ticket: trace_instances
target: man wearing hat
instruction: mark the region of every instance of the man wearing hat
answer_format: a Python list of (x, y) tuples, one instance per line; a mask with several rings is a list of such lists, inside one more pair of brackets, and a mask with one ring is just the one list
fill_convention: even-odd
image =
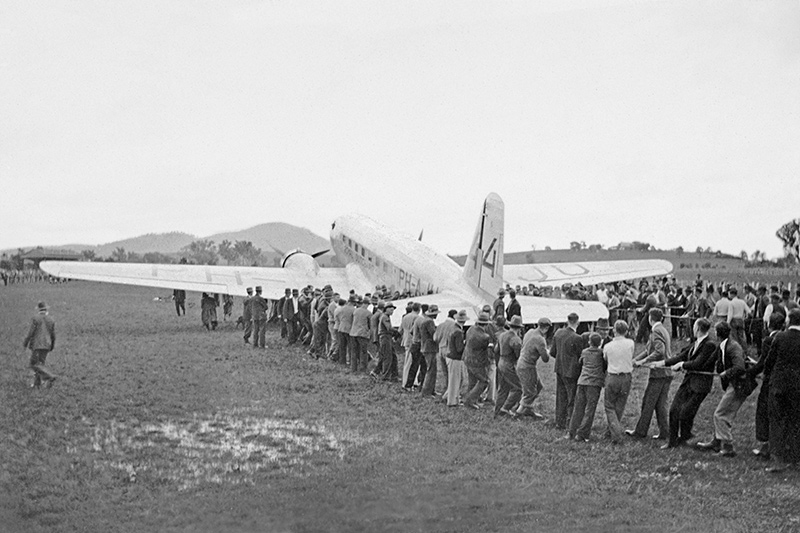
[(437, 304), (431, 304), (424, 317), (419, 322), (420, 346), (422, 356), (425, 362), (425, 366), (426, 372), (421, 380), (423, 384), (421, 390), (422, 396), (434, 396), (437, 374), (437, 362), (436, 358), (438, 351), (438, 342), (434, 339), (436, 330), (435, 319), (439, 315), (439, 310)]
[(377, 296), (373, 296), (371, 300), (370, 332), (370, 337), (368, 347), (368, 351), (370, 358), (380, 361), (379, 340), (378, 326), (381, 314), (383, 313), (384, 304)]
[(411, 361), (404, 388), (407, 392), (413, 390), (415, 383), (422, 385), (427, 371), (427, 365), (422, 353), (421, 335), (419, 325), (426, 317), (429, 308), (428, 304), (423, 304), (415, 303), (414, 310), (418, 307), (421, 311), (419, 315), (415, 317), (411, 329), (411, 346), (410, 351), (411, 357)]
[(253, 288), (251, 287), (246, 288), (247, 294), (243, 302), (243, 309), (242, 316), (244, 331), (244, 343), (249, 345), (249, 340), (252, 334), (253, 328), (253, 323), (251, 306), (251, 302), (253, 295)]
[(392, 327), (391, 321), (391, 317), (395, 310), (395, 306), (393, 302), (389, 301), (384, 304), (383, 311), (379, 314), (378, 327), (378, 331), (380, 358), (380, 373), (376, 368), (376, 375), (381, 379), (385, 381), (396, 381), (398, 377), (398, 367), (393, 345), (393, 338), (402, 335)]
[(336, 312), (339, 307), (340, 294), (335, 292), (334, 292), (328, 305), (327, 310), (328, 332), (330, 338), (327, 355), (329, 360), (335, 360), (338, 353), (338, 325), (336, 316)]
[(499, 416), (503, 415), (516, 416), (516, 410), (522, 394), (521, 384), (516, 372), (516, 365), (519, 358), (522, 346), (521, 333), (523, 326), (521, 316), (514, 315), (508, 323), (509, 329), (500, 335), (494, 349), (499, 356), (497, 367), (499, 385), (495, 402), (494, 416)]
[(353, 316), (357, 299), (356, 294), (350, 294), (346, 303), (339, 311), (339, 324), (337, 332), (338, 338), (338, 354), (337, 359), (339, 364), (346, 365), (348, 362), (348, 356), (351, 356), (353, 347), (350, 342), (350, 333), (353, 323)]
[(268, 304), (267, 300), (262, 297), (262, 287), (258, 285), (255, 289), (256, 294), (250, 298), (250, 306), (253, 325), (254, 348), (265, 348), (265, 343), (266, 327)]
[(546, 337), (553, 325), (548, 317), (540, 317), (537, 323), (538, 327), (530, 330), (525, 334), (516, 368), (522, 391), (519, 407), (516, 414), (522, 416), (529, 416), (537, 420), (541, 420), (545, 418), (533, 410), (533, 403), (543, 389), (543, 385), (538, 376), (537, 363), (540, 360), (546, 364), (549, 360), (549, 355), (546, 343)]
[(370, 299), (364, 298), (358, 302), (359, 304), (353, 313), (353, 322), (350, 333), (350, 340), (353, 344), (351, 355), (351, 361), (350, 370), (354, 373), (359, 371), (366, 372), (368, 360), (368, 346), (370, 335), (370, 319), (372, 314), (368, 308), (370, 304)]
[(584, 346), (581, 336), (577, 332), (580, 317), (575, 313), (570, 313), (567, 318), (568, 322), (567, 326), (555, 332), (551, 354), (555, 361), (556, 389), (555, 423), (557, 429), (566, 429), (573, 412), (575, 395), (577, 390), (577, 383), (580, 372), (578, 361)]
[(315, 311), (316, 319), (313, 324), (313, 329), (312, 346), (308, 353), (310, 355), (316, 359), (326, 354), (325, 346), (328, 333), (328, 320), (327, 311), (332, 293), (331, 288), (326, 288), (320, 297), (317, 298)]
[(467, 368), (469, 384), (469, 391), (463, 400), (466, 408), (479, 409), (477, 402), (482, 393), (487, 389), (489, 381), (488, 370), (490, 359), (490, 348), (492, 348), (492, 338), (487, 329), (490, 322), (489, 313), (481, 312), (478, 316), (476, 323), (467, 331), (463, 359)]
[[(458, 312), (454, 309), (448, 310), (448, 316), (444, 321), (437, 325), (434, 339), (438, 344), (437, 361), (437, 369), (441, 369), (444, 374), (444, 381), (446, 386), (448, 380), (448, 370), (446, 361), (447, 353), (449, 349), (449, 338), (453, 330), (456, 326), (454, 317)], [(444, 393), (441, 398), (444, 399)]]
[(612, 341), (614, 337), (611, 333), (611, 329), (609, 323), (609, 318), (599, 318), (596, 323), (595, 329), (601, 337), (601, 349), (605, 347), (608, 343)]
[(292, 289), (291, 292), (286, 294), (282, 314), (282, 318), (287, 330), (288, 344), (294, 344), (297, 340), (301, 332), (300, 330), (302, 324), (301, 317), (299, 289)]
[(37, 314), (32, 318), (30, 327), (23, 344), (24, 348), (31, 349), (30, 366), (34, 373), (32, 388), (39, 388), (43, 380), (47, 388), (51, 387), (56, 378), (45, 366), (47, 354), (54, 349), (56, 340), (54, 320), (48, 315), (48, 306), (43, 302), (38, 302), (37, 307)]
[(465, 371), (462, 359), (465, 345), (464, 333), (463, 329), (468, 317), (465, 310), (460, 310), (455, 316), (455, 325), (453, 326), (448, 339), (448, 348), (445, 359), (448, 371), (447, 374), (447, 389), (444, 396), (448, 407), (455, 407), (459, 405), (459, 397), (462, 386), (462, 379)]
[(420, 304), (409, 301), (407, 305), (406, 312), (401, 321), (401, 329), (402, 337), (401, 344), (404, 349), (405, 354), (402, 378), (403, 387), (407, 383), (413, 359), (411, 352), (413, 332), (413, 325), (420, 312), (421, 308)]
[(505, 310), (504, 298), (505, 296), (505, 290), (501, 287), (498, 291), (498, 297), (494, 301), (491, 307), (491, 314), (490, 318), (493, 319), (499, 316), (505, 316), (504, 310)]
[(283, 296), (279, 299), (277, 306), (277, 316), (279, 321), (281, 325), (281, 338), (286, 338), (288, 334), (287, 324), (285, 320), (283, 315), (284, 309), (287, 299), (291, 299), (291, 288), (285, 288), (285, 292)]

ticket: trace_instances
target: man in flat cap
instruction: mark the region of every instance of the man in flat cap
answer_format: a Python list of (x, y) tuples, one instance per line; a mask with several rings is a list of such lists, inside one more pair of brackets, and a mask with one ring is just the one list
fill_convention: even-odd
[(420, 344), (420, 348), (423, 359), (424, 357), (426, 371), (425, 376), (422, 380), (421, 394), (424, 396), (434, 396), (436, 383), (437, 371), (437, 361), (436, 357), (439, 349), (438, 342), (434, 339), (436, 330), (435, 320), (439, 313), (439, 307), (435, 304), (431, 304), (424, 316), (419, 322)]

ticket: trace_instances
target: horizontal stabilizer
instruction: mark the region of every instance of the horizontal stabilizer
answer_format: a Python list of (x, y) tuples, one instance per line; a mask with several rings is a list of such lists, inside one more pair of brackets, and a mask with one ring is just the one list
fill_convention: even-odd
[(655, 276), (664, 276), (673, 270), (673, 265), (670, 261), (655, 259), (647, 260), (630, 260), (566, 263), (544, 263), (505, 265), (504, 276), (504, 281), (512, 287), (533, 284), (537, 286), (560, 286), (566, 283), (580, 283), (587, 285)]

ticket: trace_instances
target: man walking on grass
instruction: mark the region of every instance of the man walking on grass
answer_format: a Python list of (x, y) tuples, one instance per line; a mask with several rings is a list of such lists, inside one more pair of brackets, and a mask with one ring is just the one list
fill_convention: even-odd
[(55, 322), (48, 314), (48, 306), (43, 302), (38, 302), (37, 307), (37, 313), (32, 319), (28, 333), (23, 343), (24, 348), (31, 350), (30, 367), (34, 373), (34, 378), (31, 387), (39, 389), (43, 381), (49, 389), (57, 378), (45, 366), (47, 354), (54, 349), (56, 340), (55, 331)]

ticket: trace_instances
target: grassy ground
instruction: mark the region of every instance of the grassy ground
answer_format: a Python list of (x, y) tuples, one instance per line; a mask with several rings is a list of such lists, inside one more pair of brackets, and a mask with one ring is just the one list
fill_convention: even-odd
[[(266, 352), (246, 348), (230, 323), (211, 333), (200, 327), (199, 305), (190, 308), (188, 317), (177, 318), (170, 303), (153, 302), (156, 290), (75, 282), (63, 285), (19, 285), (0, 288), (0, 354), (2, 361), (0, 530), (7, 531), (643, 531), (800, 531), (800, 471), (772, 478), (748, 452), (753, 444), (754, 395), (740, 412), (735, 434), (740, 456), (724, 460), (687, 449), (663, 453), (656, 442), (629, 442), (617, 447), (598, 438), (590, 444), (567, 443), (550, 424), (493, 419), (489, 413), (447, 407), (343, 371), (327, 362), (308, 360), (300, 348), (286, 348), (271, 329)], [(22, 340), (37, 300), (46, 300), (57, 323), (58, 345), (48, 362), (62, 377), (51, 390), (29, 390)], [(638, 371), (624, 422), (632, 428), (646, 379), (645, 371)], [(696, 433), (707, 437), (719, 390), (715, 390), (699, 413)], [(551, 362), (541, 371), (546, 388), (540, 410), (552, 418), (554, 382)], [(599, 437), (604, 427), (601, 403), (593, 432)]]

